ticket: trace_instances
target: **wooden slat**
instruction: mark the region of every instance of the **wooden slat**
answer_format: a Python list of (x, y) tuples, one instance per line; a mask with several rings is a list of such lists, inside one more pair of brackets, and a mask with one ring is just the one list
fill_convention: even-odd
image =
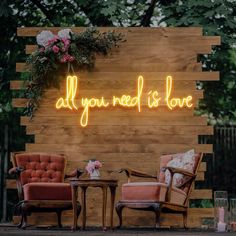
[(14, 179), (7, 179), (6, 184), (6, 188), (9, 189), (16, 189), (16, 180)]
[[(109, 66), (111, 62), (106, 63), (105, 65), (104, 61), (101, 63), (96, 63), (94, 70), (94, 71), (99, 72), (99, 71), (110, 72), (114, 71), (115, 72), (120, 73), (118, 72), (131, 71), (136, 71), (155, 72), (163, 72), (167, 71), (172, 72), (185, 71), (183, 72), (197, 71), (201, 71), (202, 69), (202, 65), (203, 64), (194, 62), (195, 61), (189, 62), (189, 61), (184, 64), (180, 64), (177, 62), (169, 64), (167, 63), (151, 63), (139, 65), (141, 64), (138, 62), (133, 61), (129, 63), (130, 64), (120, 62), (115, 64), (114, 67), (107, 67)], [(16, 63), (16, 72), (23, 72), (27, 71), (25, 63)]]
[(87, 144), (91, 143), (104, 144), (125, 143), (142, 144), (156, 143), (159, 144), (163, 143), (165, 144), (169, 143), (172, 144), (185, 143), (194, 144), (198, 143), (198, 137), (196, 136), (191, 136), (183, 135), (185, 136), (175, 135), (163, 135), (159, 136), (155, 135), (118, 135), (114, 134), (111, 138), (111, 136), (104, 135), (98, 134), (100, 135), (92, 135), (84, 137), (79, 137), (75, 136), (73, 137), (69, 135), (63, 135), (59, 137), (55, 136), (47, 135), (39, 135), (35, 136), (35, 143), (42, 144), (46, 143), (49, 144)]
[[(111, 80), (118, 79), (127, 80), (131, 80), (135, 81), (136, 78), (140, 75), (142, 75), (147, 83), (150, 80), (157, 81), (161, 80), (163, 81), (169, 74), (170, 73), (160, 72), (138, 72), (140, 73), (134, 72), (121, 72), (117, 75), (113, 73), (109, 72), (105, 73), (100, 72), (90, 73), (85, 73), (79, 72), (78, 75), (81, 79), (96, 79), (96, 81), (100, 82), (100, 80)], [(170, 74), (173, 77), (174, 81), (193, 81), (212, 81), (219, 80), (219, 72), (174, 72)], [(14, 90), (23, 89), (25, 88), (26, 82), (24, 81), (15, 80), (10, 82), (10, 89)]]
[(85, 128), (87, 129), (82, 129), (76, 125), (77, 126), (66, 126), (68, 127), (60, 126), (51, 126), (47, 124), (42, 125), (34, 124), (29, 124), (26, 128), (26, 134), (38, 134), (57, 135), (67, 134), (71, 136), (75, 135), (82, 136), (86, 136), (94, 134), (101, 134), (111, 135), (115, 133), (117, 134), (130, 135), (134, 134), (141, 135), (145, 135), (143, 134), (149, 135), (160, 134), (158, 135), (167, 134), (171, 134), (180, 135), (184, 134), (199, 135), (213, 135), (213, 126), (194, 126), (157, 126), (147, 127), (139, 126), (113, 126), (112, 129), (108, 126), (109, 127), (103, 126), (92, 126)]
[[(93, 93), (98, 96), (111, 96), (115, 95), (119, 96), (123, 94), (129, 94), (133, 96), (137, 95), (137, 80), (134, 76), (131, 80), (122, 80), (118, 77), (119, 78), (111, 78), (109, 79), (90, 79), (84, 78), (79, 80), (78, 95), (79, 97), (83, 96), (88, 97), (92, 96)], [(182, 97), (195, 92), (198, 93), (202, 93), (201, 90), (196, 90), (196, 82), (189, 80), (182, 80), (180, 81), (173, 81), (172, 91), (172, 95), (178, 94)], [(164, 93), (166, 87), (166, 83), (165, 79), (161, 80), (144, 80), (143, 93), (144, 94), (151, 90), (157, 90), (160, 94)], [(66, 78), (62, 83), (59, 89), (52, 88), (47, 90), (45, 94), (50, 95), (54, 94), (58, 96), (64, 95), (66, 90)], [(109, 88), (110, 92), (107, 91), (103, 88)]]
[[(142, 125), (146, 126), (161, 125), (207, 125), (207, 121), (206, 117), (192, 117), (191, 119), (188, 117), (175, 117), (161, 116), (157, 119), (151, 119), (148, 117), (139, 117), (138, 114), (136, 116), (128, 117), (119, 116), (119, 114), (112, 116), (112, 119), (106, 118), (104, 116), (104, 112), (98, 113), (97, 111), (96, 115), (89, 117), (89, 124), (94, 125), (111, 125), (111, 126), (119, 124), (120, 125)], [(47, 116), (43, 117), (33, 117), (30, 121), (28, 117), (21, 117), (21, 125), (26, 125), (34, 123), (39, 124), (61, 125), (68, 126), (74, 126), (79, 125), (80, 115), (74, 115), (70, 117), (51, 117)]]
[[(149, 52), (151, 57), (157, 57), (161, 58), (168, 57), (166, 56), (172, 57), (177, 55), (181, 57), (187, 56), (191, 56), (195, 58), (196, 61), (197, 57), (197, 54), (210, 54), (212, 50), (212, 46), (210, 45), (198, 44), (192, 44), (191, 47), (191, 51), (189, 48), (185, 50), (181, 47), (181, 44), (176, 44), (171, 46), (171, 50), (167, 50), (166, 47), (164, 47), (156, 46), (155, 43), (147, 41), (147, 44), (142, 44), (142, 48), (143, 50), (138, 51), (136, 50), (137, 46), (137, 45), (132, 44), (122, 43), (122, 50), (119, 49), (121, 48), (113, 48), (111, 54), (110, 52), (109, 57), (105, 57), (106, 58), (116, 58), (125, 54), (125, 52), (127, 57), (127, 55), (126, 50), (133, 51), (135, 51), (136, 56), (142, 56), (144, 50), (147, 51)], [(38, 47), (37, 45), (26, 45), (25, 52), (26, 54), (30, 54), (35, 51)], [(104, 56), (101, 56), (97, 55), (97, 58), (102, 58), (104, 59)], [(132, 53), (128, 55), (133, 58)]]
[[(131, 33), (135, 35), (135, 33), (142, 34), (142, 33), (149, 34), (154, 34), (158, 36), (166, 37), (164, 36), (174, 35), (181, 36), (185, 35), (190, 36), (188, 35), (198, 36), (202, 35), (202, 28), (198, 27), (177, 27), (179, 28), (165, 27), (152, 28), (144, 27), (146, 28), (138, 27), (130, 27), (126, 28), (122, 27), (99, 27), (98, 29), (102, 32), (107, 31), (114, 30), (117, 32), (127, 33)], [(53, 32), (53, 33), (57, 33), (60, 30), (64, 28), (62, 27), (25, 27), (27, 28), (22, 27), (18, 27), (17, 30), (17, 36), (27, 36), (25, 37), (35, 36), (43, 30), (49, 30)], [(87, 29), (86, 27), (70, 27), (71, 30), (78, 33), (83, 31)]]
[[(69, 144), (65, 145), (47, 144), (26, 144), (26, 151), (39, 152), (43, 150), (46, 152), (51, 152), (52, 150), (55, 152), (63, 152), (68, 153), (72, 151), (80, 153), (101, 153), (99, 152), (106, 153), (116, 152), (129, 153), (138, 153), (142, 152), (149, 153), (156, 153), (154, 152), (163, 153), (169, 153), (168, 150), (171, 150), (171, 153), (183, 152), (192, 148), (193, 148), (193, 145), (185, 144), (151, 144), (147, 145), (133, 144), (119, 144), (99, 145), (95, 144), (85, 145), (77, 145)], [(194, 148), (196, 152), (212, 153), (212, 144), (194, 144)]]
[(212, 190), (206, 189), (196, 190), (195, 188), (191, 194), (190, 198), (193, 199), (212, 199)]

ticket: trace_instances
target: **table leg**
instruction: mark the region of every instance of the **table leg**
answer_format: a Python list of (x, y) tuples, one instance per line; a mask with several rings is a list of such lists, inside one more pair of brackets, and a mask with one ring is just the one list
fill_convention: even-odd
[(116, 187), (112, 186), (110, 186), (111, 198), (111, 202), (110, 217), (110, 226), (112, 230), (113, 228), (113, 215), (114, 209), (115, 199)]
[(102, 224), (103, 230), (106, 230), (106, 213), (107, 197), (107, 186), (103, 186), (102, 191), (103, 189), (103, 205), (102, 220)]
[(77, 204), (78, 190), (78, 186), (74, 185), (71, 186), (72, 188), (71, 187), (72, 191), (72, 199), (73, 215), (73, 223), (72, 230), (77, 230), (77, 221), (78, 217)]
[(86, 193), (87, 187), (81, 187), (81, 195), (82, 211), (82, 229), (84, 230), (86, 226)]

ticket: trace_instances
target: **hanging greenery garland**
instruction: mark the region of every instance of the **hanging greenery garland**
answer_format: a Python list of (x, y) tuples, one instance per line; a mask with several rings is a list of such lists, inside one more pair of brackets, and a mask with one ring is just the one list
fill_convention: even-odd
[(56, 36), (50, 31), (42, 31), (36, 38), (38, 46), (37, 50), (30, 55), (26, 62), (27, 68), (30, 73), (30, 77), (27, 85), (26, 96), (28, 99), (26, 114), (31, 117), (39, 106), (40, 99), (46, 89), (53, 87), (59, 89), (61, 80), (65, 78), (65, 73), (74, 74), (74, 70), (83, 69), (91, 70), (94, 67), (96, 54), (107, 55), (110, 50), (114, 47), (118, 47), (120, 42), (125, 41), (123, 35), (112, 31), (101, 33), (96, 28), (90, 28), (80, 33), (75, 33), (68, 29), (60, 30)]

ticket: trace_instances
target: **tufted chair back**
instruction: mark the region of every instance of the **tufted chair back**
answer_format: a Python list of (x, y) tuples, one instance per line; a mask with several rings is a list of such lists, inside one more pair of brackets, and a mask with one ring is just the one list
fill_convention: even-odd
[(20, 176), (20, 181), (22, 186), (28, 183), (39, 182), (50, 182), (59, 183), (64, 181), (64, 176), (66, 164), (66, 159), (65, 155), (57, 154), (35, 153), (27, 153), (23, 152), (25, 153), (13, 153), (12, 156), (12, 160), (14, 167), (20, 167), (24, 169)]

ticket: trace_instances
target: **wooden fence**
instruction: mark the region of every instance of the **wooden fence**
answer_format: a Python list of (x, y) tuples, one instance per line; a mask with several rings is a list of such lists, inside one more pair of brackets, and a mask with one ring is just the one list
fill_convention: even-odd
[(214, 129), (214, 135), (213, 144), (214, 148), (213, 165), (213, 190), (224, 190), (228, 191), (230, 197), (236, 197), (236, 126), (223, 127), (217, 126)]

